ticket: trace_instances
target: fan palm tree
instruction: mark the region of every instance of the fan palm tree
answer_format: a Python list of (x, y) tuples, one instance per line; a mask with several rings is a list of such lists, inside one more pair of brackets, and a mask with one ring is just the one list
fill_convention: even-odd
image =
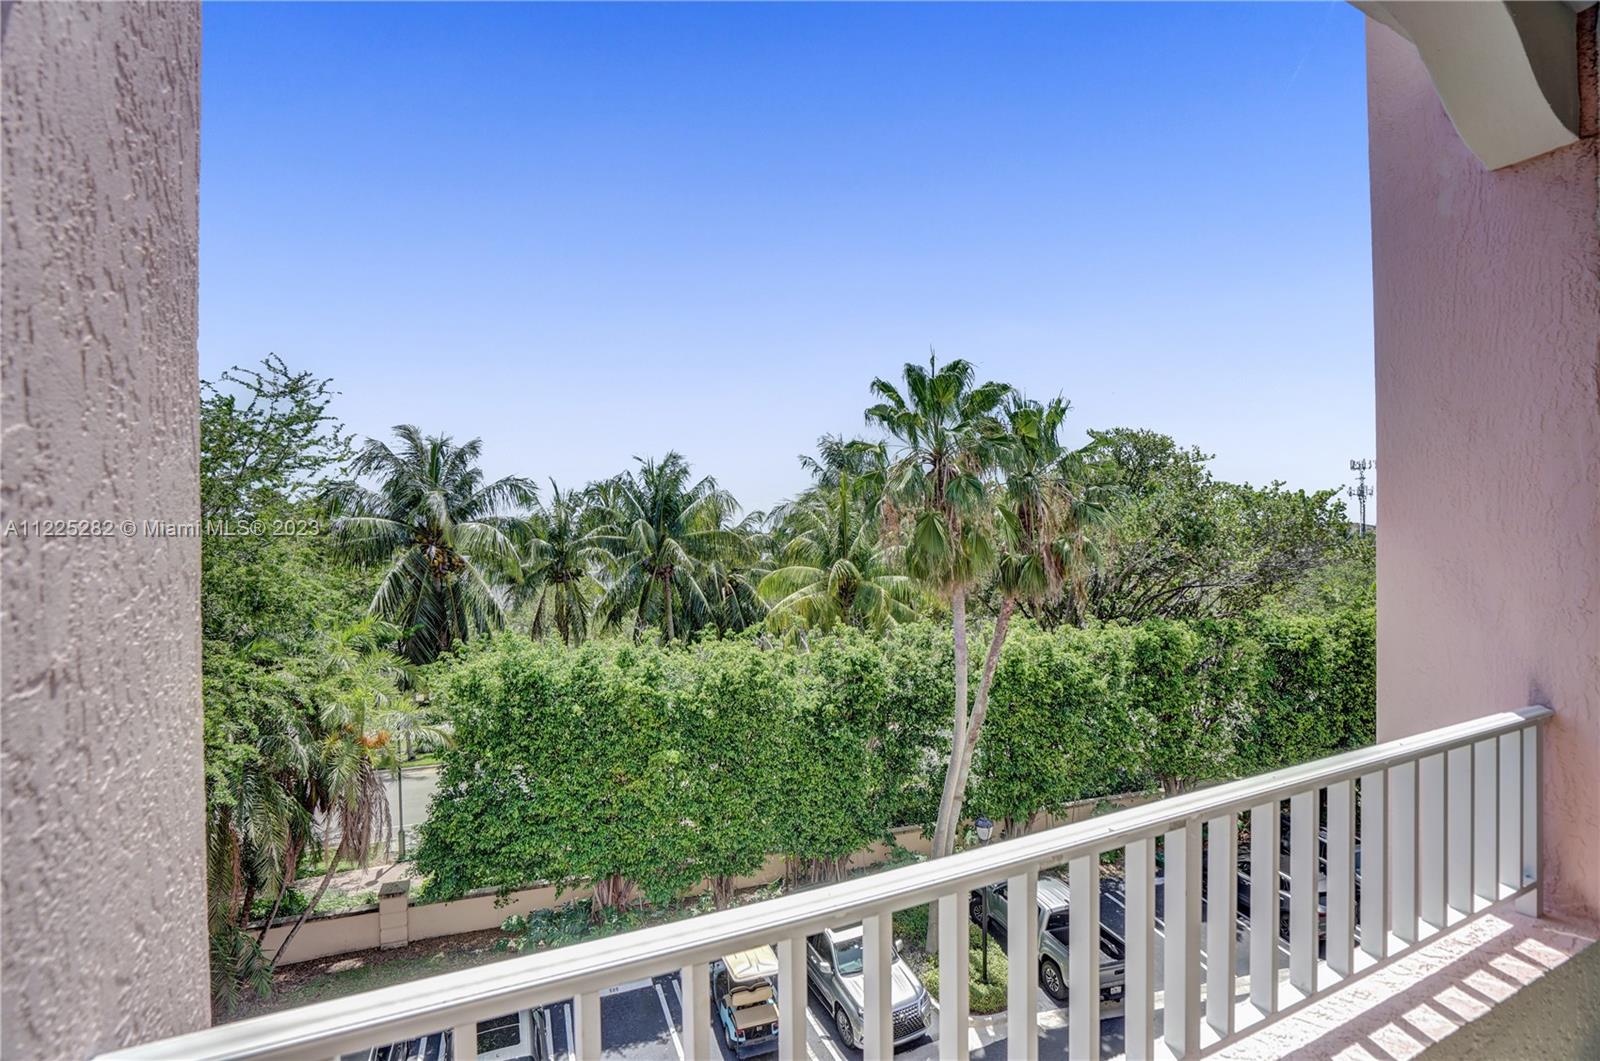
[(531, 637), (542, 638), (552, 621), (563, 643), (570, 645), (581, 642), (587, 637), (591, 609), (603, 590), (594, 574), (605, 566), (610, 558), (595, 528), (586, 526), (586, 507), (569, 492), (563, 492), (552, 479), (550, 502), (536, 505), (533, 512), (518, 528), (522, 546), (521, 579), (514, 596), (532, 606)]
[(962, 798), (986, 715), (995, 671), (1008, 632), (1009, 622), (1019, 604), (1038, 604), (1057, 595), (1067, 581), (1081, 594), (1083, 570), (1093, 557), (1089, 531), (1108, 519), (1100, 493), (1084, 483), (1081, 451), (1069, 451), (1060, 440), (1060, 428), (1071, 405), (1060, 397), (1043, 404), (1018, 397), (1006, 409), (1007, 436), (995, 451), (1001, 480), (996, 498), (997, 557), (994, 572), (1000, 600), (989, 650), (986, 654), (965, 739), (955, 763), (956, 777), (954, 820), (959, 820)]
[(825, 631), (841, 623), (875, 631), (915, 617), (916, 588), (911, 578), (893, 569), (893, 548), (881, 540), (873, 505), (864, 504), (858, 493), (858, 482), (848, 471), (840, 470), (831, 489), (821, 489), (784, 508), (782, 516), (786, 540), (779, 557), (781, 565), (763, 578), (758, 589), (770, 606), (769, 623), (778, 632)]
[[(458, 642), (503, 624), (503, 595), (498, 582), (516, 578), (518, 555), (509, 533), (508, 507), (530, 505), (536, 498), (535, 486), (526, 479), (511, 476), (486, 484), (478, 467), (482, 441), (475, 439), (459, 446), (446, 436), (424, 437), (414, 425), (396, 426), (397, 450), (370, 438), (351, 462), (352, 480), (330, 484), (323, 495), (334, 518), (332, 530), (340, 551), (360, 564), (387, 564), (369, 613), (401, 626), (403, 654), (414, 663), (428, 663)], [(367, 489), (356, 480), (371, 477), (379, 481), (376, 489)]]
[(738, 508), (734, 499), (709, 476), (691, 482), (691, 468), (681, 455), (671, 451), (662, 460), (639, 459), (639, 471), (623, 474), (605, 488), (612, 506), (609, 522), (597, 532), (597, 541), (614, 557), (615, 569), (599, 609), (606, 623), (615, 625), (631, 614), (636, 634), (646, 626), (652, 614), (660, 617), (664, 644), (676, 638), (674, 593), (686, 612), (708, 615), (713, 611), (696, 576), (698, 565), (720, 559), (749, 560), (755, 552), (744, 535), (726, 524)]
[(1003, 430), (998, 414), (1012, 388), (997, 382), (976, 383), (973, 367), (959, 358), (940, 367), (931, 355), (927, 367), (908, 362), (903, 369), (904, 391), (884, 379), (874, 379), (871, 389), (880, 400), (866, 411), (867, 422), (888, 432), (893, 452), (886, 485), (886, 509), (892, 525), (903, 519), (910, 520), (903, 557), (909, 574), (951, 602), (955, 662), (955, 681), (951, 765), (947, 770), (932, 848), (933, 858), (948, 854), (954, 846), (957, 771), (953, 768), (965, 743), (968, 721), (968, 653), (965, 596), (993, 560), (987, 478), (994, 465)]

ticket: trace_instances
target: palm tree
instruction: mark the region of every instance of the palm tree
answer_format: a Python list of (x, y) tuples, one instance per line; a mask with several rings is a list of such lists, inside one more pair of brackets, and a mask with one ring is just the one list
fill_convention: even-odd
[(886, 508), (892, 526), (904, 517), (910, 521), (904, 554), (908, 573), (951, 602), (955, 663), (954, 717), (951, 765), (947, 770), (932, 848), (933, 858), (953, 851), (957, 799), (952, 787), (958, 779), (954, 766), (965, 743), (968, 720), (968, 652), (966, 622), (966, 594), (994, 557), (988, 533), (988, 475), (993, 466), (1002, 431), (997, 413), (1012, 388), (992, 381), (975, 386), (973, 366), (959, 358), (940, 367), (931, 355), (927, 368), (909, 362), (903, 369), (905, 393), (887, 380), (875, 379), (871, 390), (881, 400), (866, 411), (867, 423), (881, 427), (891, 438), (894, 450), (886, 485)]
[(1089, 531), (1107, 520), (1107, 512), (1098, 491), (1085, 485), (1081, 451), (1068, 451), (1060, 440), (1060, 428), (1071, 405), (1060, 397), (1044, 404), (1017, 397), (1006, 408), (1007, 437), (995, 450), (1002, 482), (996, 496), (997, 558), (994, 574), (1000, 600), (990, 646), (985, 658), (967, 732), (956, 766), (954, 821), (959, 819), (964, 790), (986, 715), (995, 671), (1008, 631), (1009, 621), (1019, 604), (1038, 604), (1057, 595), (1066, 580), (1081, 594), (1084, 569), (1094, 556)]
[[(430, 662), (457, 642), (503, 624), (503, 594), (496, 582), (516, 578), (517, 551), (508, 533), (510, 522), (506, 507), (532, 504), (537, 494), (531, 481), (510, 476), (485, 485), (480, 469), (481, 439), (458, 445), (446, 436), (424, 437), (415, 426), (396, 426), (398, 452), (378, 440), (368, 440), (350, 464), (354, 479), (329, 485), (324, 498), (335, 517), (332, 528), (337, 546), (359, 564), (387, 564), (369, 612), (403, 628), (403, 654), (414, 663)], [(355, 480), (376, 477), (378, 489), (368, 489)]]
[(587, 636), (590, 612), (603, 589), (594, 574), (606, 566), (609, 556), (595, 528), (586, 526), (586, 507), (552, 480), (549, 504), (536, 504), (533, 513), (518, 527), (522, 546), (521, 578), (514, 595), (532, 606), (531, 637), (542, 638), (552, 620), (563, 643), (570, 645), (581, 642)]
[(835, 473), (833, 489), (819, 489), (783, 509), (781, 517), (786, 541), (779, 554), (782, 565), (761, 579), (759, 591), (770, 606), (769, 622), (778, 632), (825, 631), (841, 623), (878, 632), (887, 626), (914, 618), (916, 593), (912, 580), (892, 567), (893, 548), (882, 541), (873, 506), (861, 503), (858, 482), (846, 469)]
[(406, 860), (406, 842), (403, 794), (403, 763), (414, 751), (438, 748), (452, 743), (452, 736), (448, 727), (430, 716), (419, 695), (402, 695), (390, 700), (379, 716), (381, 741), (374, 746), (384, 764), (392, 770), (396, 797), (396, 813), (397, 861)]
[(597, 532), (597, 540), (614, 556), (616, 568), (599, 608), (607, 624), (616, 624), (631, 613), (636, 634), (646, 626), (652, 614), (661, 617), (664, 644), (676, 637), (674, 591), (688, 612), (709, 615), (712, 609), (696, 576), (698, 565), (720, 559), (749, 559), (753, 551), (745, 537), (726, 523), (738, 508), (734, 499), (709, 476), (691, 482), (691, 468), (680, 454), (670, 451), (662, 460), (640, 459), (638, 472), (625, 473), (604, 488), (612, 505), (609, 523)]
[(274, 954), (271, 967), (276, 967), (310, 912), (316, 908), (343, 858), (353, 855), (363, 867), (380, 841), (386, 850), (392, 832), (388, 805), (377, 763), (391, 739), (383, 724), (402, 697), (400, 686), (410, 680), (407, 663), (387, 650), (399, 634), (392, 626), (370, 617), (324, 637), (312, 663), (311, 690), (321, 734), (311, 793), (312, 809), (323, 818), (324, 842), (336, 835), (338, 840), (328, 855), (327, 866), (318, 887)]

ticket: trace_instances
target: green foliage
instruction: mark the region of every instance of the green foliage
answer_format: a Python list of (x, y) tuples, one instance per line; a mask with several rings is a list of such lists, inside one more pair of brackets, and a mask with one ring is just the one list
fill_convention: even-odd
[[(838, 876), (850, 855), (904, 824), (933, 826), (949, 735), (945, 709), (952, 683), (951, 643), (933, 624), (912, 622), (875, 637), (848, 628), (815, 640), (809, 653), (766, 647), (750, 638), (714, 641), (683, 650), (599, 640), (573, 650), (507, 633), (454, 661), (434, 687), (455, 729), (418, 858), (432, 897), (449, 898), (477, 888), (513, 889), (541, 880), (568, 887), (596, 880), (627, 884), (596, 903), (596, 911), (625, 905), (637, 894), (658, 905), (708, 877), (725, 888), (776, 853), (816, 877)], [(1021, 621), (998, 663), (990, 715), (973, 772), (969, 806), (1016, 827), (1075, 801), (1163, 784), (1171, 791), (1372, 741), (1372, 613), (1358, 610), (1320, 617), (1257, 616), (1245, 621), (1175, 621), (1048, 631)]]
[[(980, 926), (973, 924), (969, 926), (969, 1008), (973, 1015), (985, 1015), (1001, 1012), (1006, 1009), (1009, 974), (1009, 966), (1005, 952), (995, 940), (984, 937)], [(939, 992), (939, 964), (937, 955), (931, 955), (920, 975), (930, 994), (937, 999)], [(988, 980), (983, 979), (984, 948), (988, 950)]]

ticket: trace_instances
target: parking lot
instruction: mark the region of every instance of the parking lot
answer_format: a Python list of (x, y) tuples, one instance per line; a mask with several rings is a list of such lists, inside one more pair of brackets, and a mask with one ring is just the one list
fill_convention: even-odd
[[(682, 1023), (682, 987), (676, 974), (616, 986), (601, 998), (603, 1056), (626, 1061), (686, 1061), (680, 1031)], [(832, 1018), (815, 994), (808, 991), (805, 1015), (808, 1053), (820, 1061), (856, 1061), (862, 1054), (841, 1041)], [(1042, 991), (1036, 995), (1042, 1052), (1065, 1052), (1067, 1042), (1066, 1010)], [(553, 1059), (571, 1059), (572, 1009), (568, 1004), (549, 1007), (546, 1045)], [(978, 1020), (968, 1042), (974, 1058), (1003, 1058), (1007, 1049), (1003, 1017), (994, 1022)], [(1125, 909), (1122, 879), (1109, 875), (1102, 880), (1102, 915), (1108, 927), (1120, 935), (1125, 931)], [(1113, 1056), (1123, 1051), (1122, 1006), (1106, 1004), (1102, 1009), (1102, 1053)], [(939, 1055), (933, 1027), (928, 1039), (903, 1046), (896, 1056), (910, 1061), (934, 1061)], [(1164, 962), (1162, 903), (1164, 888), (1158, 879), (1154, 978), (1158, 986), (1162, 981)], [(1236, 928), (1237, 973), (1242, 977), (1248, 973), (1249, 929), (1239, 924)], [(712, 1039), (723, 1049), (724, 1061), (734, 1061), (714, 1027)], [(1286, 967), (1288, 956), (1286, 945), (1279, 940), (1280, 965)], [(788, 1013), (780, 995), (780, 1009)], [(1202, 942), (1202, 965), (1206, 959)]]

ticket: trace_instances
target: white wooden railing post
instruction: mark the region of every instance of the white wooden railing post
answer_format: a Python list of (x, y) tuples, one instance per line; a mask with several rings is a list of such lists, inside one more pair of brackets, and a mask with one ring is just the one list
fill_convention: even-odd
[(1422, 921), (1436, 930), (1448, 927), (1448, 894), (1449, 834), (1447, 816), (1449, 793), (1449, 773), (1444, 752), (1423, 757), (1418, 764), (1418, 845), (1419, 913)]
[(1388, 773), (1380, 770), (1363, 776), (1360, 781), (1361, 859), (1362, 876), (1360, 898), (1361, 948), (1370, 956), (1381, 960), (1388, 955), (1388, 904), (1391, 882), (1388, 840)]
[(1389, 772), (1391, 819), (1390, 857), (1391, 861), (1391, 921), (1393, 934), (1403, 943), (1416, 943), (1421, 937), (1420, 808), (1420, 769), (1416, 760), (1394, 766)]
[(1525, 915), (1537, 917), (1540, 913), (1543, 888), (1542, 855), (1540, 832), (1542, 817), (1542, 782), (1541, 729), (1533, 725), (1521, 730), (1521, 869), (1519, 875), (1523, 884), (1533, 883), (1533, 890), (1516, 900), (1516, 909)]
[(894, 953), (892, 913), (886, 912), (869, 915), (863, 919), (864, 945), (863, 949), (864, 977), (862, 1048), (864, 1061), (890, 1061), (893, 1053), (892, 968)]
[(1037, 1008), (1038, 943), (1037, 868), (1031, 867), (1025, 871), (1009, 877), (1007, 887), (1007, 952), (1009, 971), (1007, 1002), (1008, 1058), (1012, 1061), (1038, 1061)]
[(1210, 819), (1206, 827), (1207, 865), (1206, 904), (1206, 1020), (1219, 1036), (1224, 1038), (1232, 1033), (1234, 1022), (1234, 996), (1236, 965), (1237, 873), (1237, 820), (1233, 813)]
[[(708, 964), (698, 963), (682, 967), (679, 974), (682, 1011), (682, 1045), (686, 1059), (712, 1058), (719, 1052), (711, 1037), (710, 969)], [(782, 1012), (780, 1008), (780, 1028), (782, 1021)]]
[(1318, 952), (1318, 791), (1295, 793), (1291, 798), (1290, 880), (1289, 885), (1290, 919), (1290, 984), (1306, 996), (1316, 992), (1316, 971)]
[(1250, 814), (1251, 847), (1250, 870), (1250, 1001), (1262, 1015), (1268, 1015), (1278, 1010), (1279, 962), (1278, 937), (1280, 899), (1279, 891), (1280, 806), (1277, 801), (1252, 807)]
[(1164, 839), (1165, 885), (1164, 907), (1166, 940), (1164, 971), (1164, 1040), (1173, 1054), (1179, 1057), (1198, 1057), (1201, 1046), (1200, 970), (1201, 824), (1192, 820), (1181, 828), (1167, 832)]
[(452, 1049), (451, 1053), (452, 1061), (476, 1061), (477, 1031), (476, 1021), (463, 1024), (456, 1025), (452, 1030), (451, 1041)]
[(969, 1054), (969, 977), (970, 930), (968, 926), (968, 907), (972, 893), (964, 890), (940, 897), (938, 907), (938, 926), (940, 981), (938, 1045), (939, 1056), (950, 1061), (967, 1061)]
[(1127, 1061), (1152, 1061), (1155, 1050), (1154, 1024), (1155, 962), (1155, 838), (1145, 838), (1130, 842), (1126, 848), (1125, 864), (1126, 897), (1124, 1014), (1125, 1052)]
[(1354, 865), (1355, 809), (1354, 786), (1350, 780), (1327, 786), (1327, 898), (1326, 959), (1330, 970), (1342, 977), (1349, 977), (1354, 971)]
[(1498, 775), (1498, 740), (1492, 739), (1474, 744), (1472, 751), (1474, 758), (1474, 785), (1473, 816), (1474, 828), (1473, 891), (1478, 900), (1492, 903), (1498, 899), (1498, 874), (1499, 842), (1498, 801), (1500, 793)]
[(779, 1056), (786, 1058), (806, 1058), (806, 1014), (808, 999), (806, 957), (805, 952), (807, 944), (804, 936), (790, 936), (780, 940), (777, 947), (779, 966)]
[(574, 1041), (571, 1045), (575, 1058), (582, 1059), (600, 1058), (602, 1052), (602, 1042), (600, 1000), (598, 993), (586, 992), (573, 998), (574, 1020)]
[(1071, 904), (1069, 912), (1069, 1057), (1076, 1061), (1098, 1061), (1100, 1054), (1100, 910), (1099, 855), (1091, 854), (1072, 859), (1068, 870)]
[(1447, 811), (1448, 852), (1447, 887), (1449, 906), (1467, 915), (1474, 913), (1474, 755), (1471, 745), (1450, 750), (1446, 755), (1449, 799)]

